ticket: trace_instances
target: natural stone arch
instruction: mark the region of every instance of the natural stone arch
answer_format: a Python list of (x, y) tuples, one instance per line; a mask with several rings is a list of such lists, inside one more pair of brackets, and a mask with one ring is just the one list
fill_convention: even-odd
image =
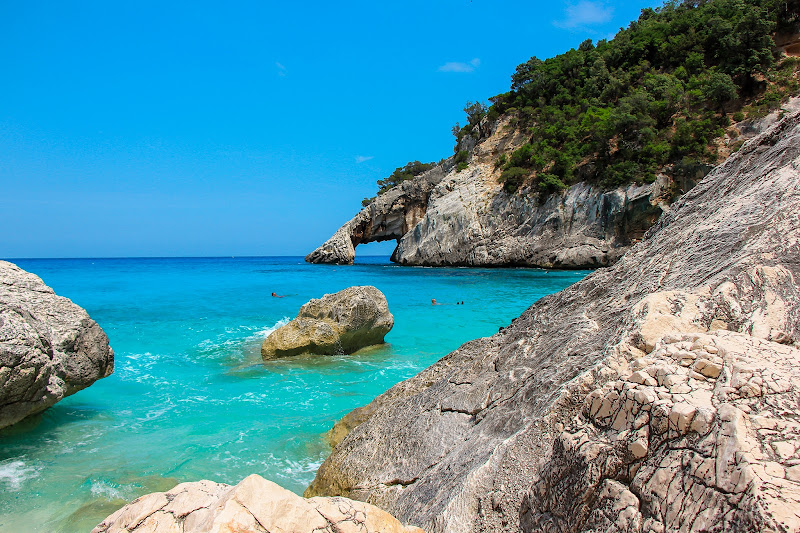
[(364, 243), (392, 240), (398, 241), (409, 231), (414, 228), (425, 215), (429, 198), (432, 190), (444, 178), (445, 173), (442, 167), (436, 167), (417, 178), (407, 181), (379, 196), (336, 232), (328, 241), (306, 256), (305, 260), (311, 263), (353, 264), (355, 255), (355, 247)]

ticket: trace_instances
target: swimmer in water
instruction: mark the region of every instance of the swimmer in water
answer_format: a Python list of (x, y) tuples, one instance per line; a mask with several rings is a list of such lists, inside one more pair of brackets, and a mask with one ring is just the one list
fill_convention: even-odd
[(272, 297), (281, 298), (285, 297), (285, 295), (279, 295), (274, 292), (272, 292), (271, 295)]
[(437, 303), (436, 299), (432, 299), (432, 305), (441, 305)]

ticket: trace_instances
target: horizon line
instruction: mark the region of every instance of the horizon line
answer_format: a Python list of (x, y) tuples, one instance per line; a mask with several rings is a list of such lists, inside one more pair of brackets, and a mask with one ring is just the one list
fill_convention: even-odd
[[(223, 255), (221, 256), (91, 256), (69, 257), (24, 257), (8, 258), (0, 257), (1, 260), (10, 262), (20, 260), (67, 260), (90, 259), (208, 259), (265, 258), (305, 258), (306, 255)], [(355, 257), (391, 257), (391, 253), (387, 255), (361, 255)]]

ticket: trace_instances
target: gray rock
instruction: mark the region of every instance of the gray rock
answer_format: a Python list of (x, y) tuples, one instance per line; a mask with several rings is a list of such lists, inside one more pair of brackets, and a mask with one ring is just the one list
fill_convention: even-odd
[(591, 268), (613, 264), (655, 222), (665, 207), (658, 201), (668, 181), (664, 176), (655, 184), (635, 185), (609, 190), (583, 183), (576, 184), (563, 193), (550, 195), (542, 204), (538, 195), (506, 193), (497, 183), (493, 165), (474, 164), (469, 169), (449, 176), (432, 191), (425, 215), (416, 226), (401, 238), (393, 255), (393, 260), (404, 265), (447, 266), (487, 266), (512, 265), (551, 268)]
[(320, 247), (306, 256), (305, 261), (313, 263), (352, 264), (355, 256), (355, 246), (362, 243), (390, 240), (398, 240), (417, 224), (424, 215), (431, 191), (444, 178), (445, 172), (444, 167), (436, 167), (411, 180), (406, 181), (379, 196), (340, 229)]
[(8, 262), (0, 261), (0, 427), (11, 425), (30, 415), (43, 411), (63, 398), (90, 385), (97, 380), (113, 373), (113, 351), (109, 346), (107, 336), (96, 322), (92, 320), (84, 310), (67, 299), (59, 296), (38, 277)]
[(205, 480), (191, 483), (183, 483), (164, 493), (152, 493), (137, 499), (114, 513), (93, 529), (91, 533), (277, 533), (281, 532), (292, 533), (423, 533), (419, 528), (404, 525), (387, 513), (371, 505), (342, 498), (313, 498), (306, 500), (257, 475), (250, 475), (234, 487)]
[[(750, 142), (669, 208), (644, 238), (611, 267), (600, 270), (559, 293), (541, 299), (499, 334), (467, 343), (415, 377), (397, 385), (348, 418), (335, 438), (341, 441), (320, 468), (306, 495), (340, 495), (376, 504), (399, 518), (434, 532), (515, 531), (684, 531), (693, 523), (708, 530), (794, 530), (797, 519), (797, 451), (800, 446), (800, 384), (797, 380), (798, 350), (794, 349), (800, 334), (800, 115), (795, 112)], [(714, 458), (714, 475), (701, 473), (689, 452), (704, 436), (712, 435), (720, 449), (697, 448), (697, 455)], [(704, 338), (724, 329), (734, 333), (728, 348)], [(751, 432), (761, 423), (776, 432), (767, 439)], [(634, 397), (622, 405), (620, 398), (633, 389)], [(648, 418), (632, 416), (648, 409)], [(713, 512), (718, 503), (727, 515)]]
[(302, 306), (296, 319), (272, 332), (262, 344), (261, 353), (264, 360), (307, 353), (327, 355), (338, 354), (348, 354), (364, 347), (383, 343), (385, 335), (393, 328), (394, 319), (388, 309), (388, 304), (384, 295), (374, 286), (356, 286), (312, 300)]
[(469, 167), (459, 173), (451, 157), (442, 165), (381, 195), (343, 226), (325, 243), (306, 257), (306, 261), (314, 263), (352, 263), (357, 244), (392, 239), (399, 241), (391, 260), (404, 265), (509, 266), (513, 265), (567, 268), (584, 268), (610, 265), (644, 234), (666, 207), (672, 184), (669, 178), (661, 176), (655, 184), (635, 185), (608, 190), (582, 182), (561, 193), (553, 194), (544, 199), (530, 189), (519, 194), (506, 194), (498, 180), (501, 169), (494, 164), (500, 153), (508, 153), (525, 141), (516, 129), (509, 127), (506, 120), (493, 124), (483, 121), (480, 138), (465, 137), (459, 149), (470, 151)]

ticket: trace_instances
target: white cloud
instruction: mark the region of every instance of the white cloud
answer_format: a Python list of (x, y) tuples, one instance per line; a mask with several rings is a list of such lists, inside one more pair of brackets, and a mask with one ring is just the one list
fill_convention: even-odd
[(275, 66), (277, 67), (278, 71), (278, 76), (279, 76), (283, 77), (287, 75), (287, 71), (286, 67), (279, 62), (275, 62)]
[(357, 164), (359, 164), (370, 160), (374, 158), (374, 156), (365, 156), (357, 155), (355, 159)]
[(582, 0), (577, 3), (569, 4), (565, 7), (564, 18), (553, 22), (554, 25), (563, 29), (577, 29), (606, 23), (611, 20), (613, 13), (613, 7), (607, 6), (601, 1)]
[(479, 58), (475, 58), (468, 62), (448, 62), (436, 69), (441, 72), (446, 72), (469, 73), (473, 72), (479, 67), (481, 62)]

